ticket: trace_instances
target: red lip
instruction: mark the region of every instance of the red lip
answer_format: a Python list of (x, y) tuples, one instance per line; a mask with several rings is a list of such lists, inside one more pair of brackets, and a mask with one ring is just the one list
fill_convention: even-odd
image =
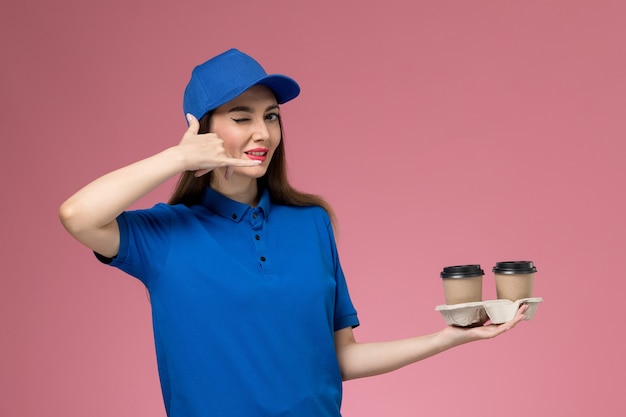
[(255, 149), (250, 149), (246, 151), (245, 152), (248, 158), (253, 160), (266, 161), (269, 150), (268, 148), (253, 148)]

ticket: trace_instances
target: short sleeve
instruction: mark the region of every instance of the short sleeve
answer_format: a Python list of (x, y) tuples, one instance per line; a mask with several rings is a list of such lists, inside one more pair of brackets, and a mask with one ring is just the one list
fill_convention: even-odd
[(166, 261), (170, 249), (171, 233), (171, 213), (168, 205), (160, 204), (150, 209), (123, 212), (117, 219), (120, 232), (120, 246), (117, 256), (105, 262), (139, 279), (147, 286), (158, 276)]
[(330, 238), (331, 248), (335, 270), (336, 289), (335, 300), (334, 327), (334, 332), (347, 327), (356, 327), (360, 324), (358, 319), (357, 312), (351, 300), (345, 276), (342, 269), (337, 249), (333, 230), (329, 219), (327, 226)]

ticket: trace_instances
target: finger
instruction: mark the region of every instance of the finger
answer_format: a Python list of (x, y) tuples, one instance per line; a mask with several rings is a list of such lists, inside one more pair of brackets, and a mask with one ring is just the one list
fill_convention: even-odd
[(206, 174), (212, 170), (209, 169), (203, 169), (195, 171), (194, 176), (196, 177), (200, 177)]
[[(219, 166), (226, 167), (225, 178), (229, 179), (232, 174), (235, 167), (247, 167), (260, 165), (262, 161), (247, 160), (243, 159), (229, 158), (224, 158), (216, 165)], [(199, 177), (205, 175), (210, 172), (215, 168), (207, 168), (205, 169), (200, 169), (195, 171), (194, 174), (195, 177)]]
[(225, 179), (228, 180), (229, 180), (232, 175), (233, 171), (234, 171), (234, 167), (232, 166), (227, 166), (225, 173)]
[(525, 319), (526, 317), (525, 313), (527, 312), (529, 307), (528, 304), (522, 304), (519, 308), (516, 313), (516, 318), (518, 318), (521, 320)]
[(188, 131), (190, 133), (197, 134), (199, 130), (199, 123), (195, 116), (190, 113), (189, 112), (186, 116), (188, 123), (189, 126)]
[(513, 328), (527, 317), (523, 314), (527, 311), (528, 307), (527, 305), (523, 305), (523, 306), (519, 308), (515, 315), (513, 319), (512, 318), (509, 322), (502, 324), (502, 326), (505, 331), (509, 330)]
[(260, 161), (244, 159), (231, 158), (227, 158), (223, 160), (226, 166), (225, 177), (226, 181), (230, 179), (233, 173), (235, 167), (248, 167), (260, 165), (262, 162)]
[(221, 159), (221, 163), (222, 162), (224, 166), (241, 167), (247, 167), (261, 165), (262, 161), (253, 160), (249, 159), (242, 159), (226, 157), (226, 158)]

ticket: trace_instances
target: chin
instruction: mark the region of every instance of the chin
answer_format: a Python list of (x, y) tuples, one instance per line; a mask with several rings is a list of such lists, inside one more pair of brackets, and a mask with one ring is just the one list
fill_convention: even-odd
[(258, 179), (264, 176), (267, 172), (267, 168), (263, 166), (256, 166), (254, 167), (244, 167), (236, 168), (234, 172), (235, 172), (243, 176)]

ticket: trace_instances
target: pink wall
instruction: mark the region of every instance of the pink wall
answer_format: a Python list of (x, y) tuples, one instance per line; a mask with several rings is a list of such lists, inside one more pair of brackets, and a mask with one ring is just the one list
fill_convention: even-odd
[[(298, 80), (304, 90), (297, 101), (283, 106), (292, 180), (301, 188), (322, 194), (332, 202), (340, 219), (339, 247), (362, 325), (355, 333), (362, 341), (404, 337), (439, 330), (444, 322), (434, 308), (444, 298), (437, 273), (444, 264), (480, 262), (487, 270), (497, 260), (533, 259), (538, 267), (535, 294), (545, 298), (535, 317), (501, 338), (465, 346), (389, 375), (345, 383), (345, 417), (440, 415), (497, 416), (624, 415), (626, 378), (622, 332), (624, 281), (626, 85), (625, 7), (622, 1), (452, 1), (392, 0), (381, 2), (319, 0), (308, 2), (109, 1), (105, 2), (30, 0), (0, 6), (2, 170), (2, 221), (0, 289), (0, 416), (127, 417), (164, 416), (156, 370), (148, 301), (140, 283), (100, 264), (63, 231), (56, 214), (58, 205), (81, 185), (103, 173), (177, 143), (185, 128), (181, 107), (182, 92), (193, 65), (227, 48), (237, 47), (257, 57), (269, 71), (285, 72)], [(169, 185), (142, 201), (143, 206), (168, 197)], [(487, 275), (485, 297), (494, 299), (493, 278)]]

